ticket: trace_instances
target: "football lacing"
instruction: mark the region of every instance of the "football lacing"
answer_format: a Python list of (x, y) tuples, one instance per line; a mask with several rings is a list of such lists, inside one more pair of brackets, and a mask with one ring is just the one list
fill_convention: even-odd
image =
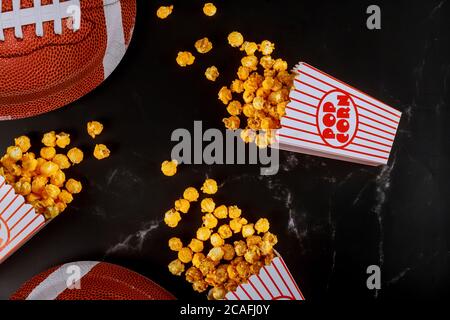
[(80, 0), (70, 0), (63, 2), (60, 0), (53, 0), (53, 4), (42, 5), (42, 0), (33, 0), (33, 7), (21, 9), (21, 0), (12, 0), (12, 11), (1, 12), (2, 4), (2, 0), (0, 0), (0, 41), (4, 41), (4, 30), (14, 28), (15, 37), (19, 39), (23, 39), (23, 35), (22, 26), (35, 25), (35, 32), (38, 37), (44, 37), (43, 23), (52, 21), (54, 25), (54, 33), (58, 35), (62, 35), (62, 20), (74, 16), (74, 12), (73, 8), (80, 8)]

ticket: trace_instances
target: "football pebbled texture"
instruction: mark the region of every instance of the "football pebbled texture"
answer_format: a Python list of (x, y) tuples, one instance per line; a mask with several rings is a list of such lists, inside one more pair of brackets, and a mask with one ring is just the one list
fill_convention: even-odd
[[(86, 261), (82, 262), (75, 262), (52, 268), (36, 276), (24, 284), (11, 298), (11, 300), (175, 300), (175, 297), (154, 282), (137, 273), (116, 265), (102, 262), (93, 262)], [(74, 284), (73, 277), (78, 275), (77, 271), (81, 271), (81, 278), (75, 287), (69, 290), (67, 283)]]
[[(124, 55), (132, 38), (136, 15), (136, 0), (0, 0), (0, 120), (5, 120), (29, 117), (50, 111), (66, 105), (78, 99), (93, 90), (107, 78), (117, 66)], [(79, 22), (77, 31), (75, 19)]]

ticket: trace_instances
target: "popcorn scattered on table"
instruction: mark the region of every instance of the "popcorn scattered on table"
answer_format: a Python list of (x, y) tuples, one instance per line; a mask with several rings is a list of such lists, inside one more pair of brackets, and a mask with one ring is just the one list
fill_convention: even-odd
[(161, 19), (165, 19), (169, 17), (172, 13), (174, 6), (172, 5), (168, 6), (163, 6), (159, 7), (156, 13), (157, 17)]
[(176, 61), (181, 67), (185, 67), (193, 64), (195, 60), (195, 56), (191, 55), (193, 54), (187, 51), (181, 51), (183, 52), (179, 52), (177, 56)]
[(216, 6), (212, 3), (206, 3), (203, 8), (203, 11), (205, 15), (210, 17), (215, 15), (217, 11), (217, 10)]
[(206, 37), (200, 39), (197, 41), (196, 41), (194, 46), (199, 53), (203, 54), (207, 53), (212, 50), (213, 46), (212, 42)]
[(161, 166), (161, 170), (164, 175), (169, 177), (173, 176), (177, 173), (177, 169), (178, 163), (176, 160), (172, 160), (170, 161), (164, 161)]

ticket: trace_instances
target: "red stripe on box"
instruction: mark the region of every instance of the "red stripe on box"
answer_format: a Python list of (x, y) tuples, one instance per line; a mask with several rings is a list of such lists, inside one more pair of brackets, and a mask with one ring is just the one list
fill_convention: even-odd
[(299, 89), (294, 88), (294, 92), (295, 91), (301, 94), (305, 95), (309, 97), (320, 101), (321, 99), (317, 97), (303, 91), (297, 90)]
[[(7, 255), (13, 250), (16, 248), (19, 248), (25, 243), (33, 236), (34, 236), (35, 232), (45, 224), (45, 222), (43, 222), (40, 224), (30, 232), (28, 236), (27, 236), (23, 239), (13, 248), (7, 254)], [(12, 240), (8, 242), (8, 243), (12, 242), (17, 236)], [(6, 257), (5, 255), (4, 259)]]
[(231, 291), (234, 296), (235, 296), (237, 300), (241, 300), (239, 296), (234, 292), (236, 291)]
[(9, 229), (12, 230), (27, 216), (27, 215), (34, 209), (31, 207), (26, 214), (25, 214)]
[(278, 291), (280, 296), (281, 294), (282, 296), (282, 292), (281, 291), (272, 277), (268, 271), (267, 272), (266, 266), (263, 266), (263, 269), (271, 280), (274, 285)]
[(296, 78), (293, 80), (299, 83), (310, 87), (314, 89), (323, 93), (327, 93), (327, 91), (319, 88), (315, 86), (312, 85), (312, 84), (305, 82), (302, 81)]
[(368, 119), (372, 121), (387, 127), (393, 129), (395, 132), (397, 128), (392, 126), (379, 121), (371, 117), (360, 114), (359, 113), (359, 117)]
[[(290, 97), (290, 99), (299, 103), (304, 104), (313, 108), (317, 109), (317, 106), (314, 105), (300, 100), (292, 97)], [(313, 116), (316, 117), (316, 115)]]
[(376, 112), (373, 111), (359, 105), (355, 105), (359, 108), (364, 110), (368, 112), (370, 112), (378, 116), (383, 118), (396, 124), (398, 124), (398, 121), (393, 120)]
[(374, 133), (363, 130), (359, 128), (358, 131), (361, 132), (372, 135), (381, 139), (387, 140), (388, 141), (392, 143), (394, 142), (394, 140)]
[(298, 291), (303, 300), (305, 300), (305, 299), (301, 291), (293, 277), (286, 265), (283, 259), (280, 259), (281, 262), (285, 270), (288, 274)]
[[(370, 96), (351, 86), (321, 71), (316, 68), (305, 63), (304, 64), (304, 65), (314, 70), (324, 76), (334, 80), (335, 81), (356, 91), (362, 95), (366, 97), (368, 97), (381, 104), (385, 104), (384, 103)], [(382, 107), (364, 99), (359, 97), (356, 97), (363, 101), (377, 108), (398, 118), (402, 117)], [(334, 85), (329, 84), (320, 79), (318, 79), (315, 77), (311, 75), (306, 72), (301, 71), (298, 69), (297, 71), (301, 74), (302, 72), (315, 79), (319, 81), (337, 89)]]
[(257, 275), (256, 275), (261, 283), (265, 289), (269, 294), (269, 296), (270, 294), (272, 301), (274, 297), (270, 291), (260, 277), (258, 273)]
[[(37, 215), (23, 228), (22, 229), (19, 233), (18, 232), (10, 242), (12, 242), (28, 228), (39, 216), (40, 215)], [(42, 224), (40, 226), (35, 228), (31, 234), (33, 234)]]
[(12, 217), (14, 217), (15, 214), (22, 208), (25, 203), (26, 202), (22, 202), (20, 206), (14, 211), (6, 221), (7, 222), (9, 222)]
[(395, 134), (391, 133), (387, 131), (374, 126), (368, 124), (360, 121), (359, 123), (363, 125), (365, 125), (376, 130), (378, 130), (390, 135), (394, 136), (395, 138)]
[(9, 194), (13, 189), (10, 185), (10, 188), (6, 194), (1, 198), (3, 199), (0, 199), (0, 204), (3, 200), (4, 202), (4, 200)]
[(241, 288), (245, 294), (246, 294), (249, 299), (249, 300), (253, 300), (253, 299), (248, 293), (245, 289), (243, 285), (241, 285)]
[(284, 284), (287, 288), (289, 292), (290, 293), (292, 298), (295, 300), (295, 296), (291, 290), (289, 286), (282, 276), (275, 263), (273, 263), (273, 266), (277, 272), (279, 276), (282, 280)]
[(5, 184), (5, 180), (0, 184), (0, 188), (2, 188)]
[(314, 114), (312, 114), (302, 110), (294, 108), (290, 106), (286, 106), (286, 109), (292, 110), (297, 112), (305, 114), (313, 117), (316, 118), (316, 115)]
[(249, 279), (249, 282), (250, 284), (259, 296), (261, 300), (265, 300), (264, 299), (262, 295), (257, 288), (253, 283), (251, 279)]
[[(297, 140), (310, 143), (328, 147), (327, 145), (312, 141), (295, 137), (282, 134), (279, 134), (279, 136), (284, 137), (290, 139)], [(346, 149), (341, 149), (349, 152), (356, 153), (358, 154), (365, 155), (373, 157), (378, 158), (385, 160), (388, 160), (388, 158), (372, 154), (359, 151)], [(324, 150), (323, 152), (325, 152)]]
[(312, 132), (302, 129), (294, 127), (289, 126), (287, 125), (283, 125), (283, 128), (286, 128), (301, 132), (302, 132), (314, 135), (319, 136), (319, 134), (314, 132)]
[(377, 144), (390, 148), (392, 147), (392, 145), (388, 145), (377, 141), (366, 138), (356, 135), (356, 138), (367, 141), (373, 143)]
[[(283, 118), (289, 119), (294, 121), (310, 125), (316, 127), (316, 124), (314, 123), (303, 120), (296, 118), (295, 118), (288, 116), (284, 116)], [(285, 107), (288, 108), (290, 107)]]
[(382, 150), (384, 149), (379, 149), (377, 148), (364, 145), (353, 142), (352, 141), (352, 145), (358, 146), (373, 150), (388, 154), (390, 153), (390, 151)]
[[(3, 215), (12, 205), (17, 199), (19, 196), (20, 195), (16, 195), (9, 203), (5, 208), (0, 214), (0, 216), (4, 216)], [(12, 188), (11, 189), (12, 191)]]

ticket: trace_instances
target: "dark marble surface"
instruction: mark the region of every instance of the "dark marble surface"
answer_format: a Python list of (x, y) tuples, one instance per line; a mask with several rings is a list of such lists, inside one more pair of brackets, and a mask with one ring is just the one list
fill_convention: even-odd
[[(249, 217), (269, 216), (280, 239), (279, 249), (307, 298), (315, 301), (341, 299), (435, 299), (449, 296), (450, 274), (449, 222), (450, 162), (449, 90), (450, 82), (450, 2), (446, 0), (400, 1), (376, 1), (382, 10), (382, 30), (370, 32), (365, 25), (368, 1), (288, 1), (247, 0), (241, 1), (218, 1), (219, 11), (215, 19), (206, 19), (201, 12), (202, 1), (175, 1), (175, 12), (168, 21), (158, 21), (153, 15), (161, 1), (139, 1), (138, 23), (132, 46), (120, 67), (100, 88), (72, 105), (52, 113), (31, 119), (0, 123), (0, 148), (6, 148), (16, 135), (32, 133), (36, 140), (43, 131), (51, 129), (70, 131), (76, 144), (88, 150), (93, 145), (84, 132), (85, 123), (91, 119), (101, 119), (108, 129), (99, 139), (113, 146), (113, 156), (106, 162), (87, 161), (72, 170), (70, 175), (82, 179), (86, 187), (67, 213), (54, 221), (0, 267), (0, 298), (6, 298), (28, 278), (54, 265), (77, 260), (103, 260), (123, 265), (154, 279), (180, 298), (205, 299), (193, 293), (186, 283), (170, 275), (165, 265), (174, 257), (166, 248), (166, 241), (173, 232), (161, 223), (162, 215), (187, 185), (199, 185), (207, 175), (224, 183), (217, 200), (241, 205)], [(175, 128), (193, 128), (193, 120), (203, 120), (203, 127), (220, 127), (224, 108), (216, 98), (217, 90), (232, 79), (240, 54), (226, 45), (225, 36), (236, 28), (248, 38), (259, 41), (266, 37), (276, 42), (278, 55), (287, 59), (291, 65), (303, 60), (355, 86), (404, 112), (389, 166), (375, 168), (285, 152), (281, 153), (281, 170), (277, 176), (261, 177), (257, 166), (218, 166), (195, 165), (181, 167), (179, 174), (172, 178), (163, 177), (159, 170), (160, 163), (169, 157), (172, 146), (170, 135)], [(212, 53), (198, 58), (194, 66), (183, 71), (174, 62), (177, 50), (192, 49), (193, 42), (203, 36), (211, 37), (215, 46)], [(376, 292), (366, 289), (366, 267), (373, 264), (380, 265), (382, 273), (382, 289)], [(219, 82), (212, 84), (203, 78), (204, 68), (215, 63), (223, 73)], [(186, 236), (198, 223), (199, 216), (196, 212), (186, 219), (180, 230)]]

